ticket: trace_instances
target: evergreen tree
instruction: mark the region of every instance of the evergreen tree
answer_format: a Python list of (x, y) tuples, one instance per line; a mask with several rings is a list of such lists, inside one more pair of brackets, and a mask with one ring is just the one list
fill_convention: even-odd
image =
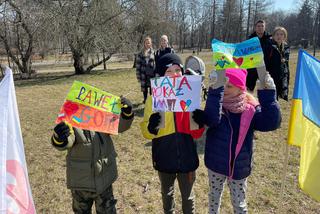
[(312, 41), (313, 19), (313, 13), (312, 6), (310, 0), (305, 0), (298, 14), (297, 19), (297, 24), (299, 27), (297, 30), (296, 35), (297, 33), (297, 38), (299, 38), (301, 39), (301, 43), (305, 48), (308, 43)]

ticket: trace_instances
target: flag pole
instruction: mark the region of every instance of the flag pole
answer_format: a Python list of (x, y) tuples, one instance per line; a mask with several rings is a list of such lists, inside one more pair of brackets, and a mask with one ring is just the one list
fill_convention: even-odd
[(289, 151), (289, 147), (288, 143), (284, 143), (284, 147), (286, 147), (282, 150), (285, 150), (285, 156), (283, 164), (283, 172), (281, 180), (281, 187), (279, 197), (280, 197), (280, 204), (279, 202), (280, 208), (278, 205), (278, 212), (276, 213), (284, 213), (284, 208), (283, 204), (281, 204), (281, 202), (283, 202), (284, 197), (285, 183), (288, 167)]

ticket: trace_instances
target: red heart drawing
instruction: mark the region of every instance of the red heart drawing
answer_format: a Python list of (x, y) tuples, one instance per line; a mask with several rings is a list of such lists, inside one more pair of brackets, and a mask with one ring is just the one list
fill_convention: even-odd
[(243, 58), (242, 57), (238, 58), (233, 57), (234, 62), (239, 66), (241, 66), (243, 62)]
[(187, 100), (187, 102), (183, 100), (180, 101), (180, 105), (182, 110), (185, 112), (191, 104), (192, 101), (190, 100), (191, 99)]
[(186, 102), (183, 100), (181, 100), (180, 103), (181, 108), (184, 112), (186, 106)]
[(77, 104), (70, 101), (66, 101), (63, 106), (63, 108), (67, 116), (70, 116), (77, 112), (77, 111), (79, 108), (79, 106)]

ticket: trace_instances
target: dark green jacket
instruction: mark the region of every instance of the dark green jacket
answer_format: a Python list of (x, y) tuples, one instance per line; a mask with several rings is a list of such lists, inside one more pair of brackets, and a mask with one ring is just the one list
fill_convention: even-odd
[[(68, 144), (70, 148), (64, 147), (66, 148), (57, 147), (53, 140), (52, 143), (54, 147), (60, 150), (68, 149), (68, 153), (66, 158), (67, 166), (66, 172), (67, 176), (67, 186), (69, 189), (84, 190), (99, 193), (103, 192), (108, 187), (116, 180), (118, 175), (117, 171), (116, 158), (117, 155), (114, 148), (113, 142), (109, 134), (73, 128), (74, 134), (70, 135), (68, 139)], [(123, 132), (129, 129), (133, 120), (133, 117), (126, 119), (124, 119), (121, 115), (119, 125), (119, 133)]]

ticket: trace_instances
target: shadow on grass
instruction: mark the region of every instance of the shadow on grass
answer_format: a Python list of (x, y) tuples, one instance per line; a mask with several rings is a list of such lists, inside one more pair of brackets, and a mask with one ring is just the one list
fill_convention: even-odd
[(54, 73), (38, 74), (35, 78), (25, 79), (21, 79), (15, 80), (15, 86), (20, 87), (25, 87), (39, 85), (49, 85), (54, 84), (65, 81), (71, 77), (75, 76), (74, 72), (56, 72)]
[(133, 104), (133, 111), (135, 115), (135, 116), (139, 117), (143, 117), (144, 115), (144, 108), (143, 103), (137, 103)]
[(147, 147), (151, 147), (152, 145), (152, 141), (150, 141), (144, 144), (146, 145), (143, 146)]
[(58, 84), (70, 79), (70, 78), (74, 77), (75, 80), (77, 76), (80, 80), (81, 79), (87, 76), (98, 75), (103, 75), (108, 74), (112, 75), (120, 72), (126, 72), (132, 70), (130, 69), (116, 69), (108, 70), (99, 69), (92, 71), (89, 73), (76, 75), (74, 71), (63, 71), (55, 72), (57, 71), (52, 72), (42, 73), (38, 73), (35, 77), (27, 79), (16, 79), (14, 84), (18, 87), (25, 87), (39, 85), (49, 85)]
[(197, 153), (200, 155), (204, 154), (205, 148), (205, 136), (203, 136), (199, 139), (195, 140), (197, 145)]

